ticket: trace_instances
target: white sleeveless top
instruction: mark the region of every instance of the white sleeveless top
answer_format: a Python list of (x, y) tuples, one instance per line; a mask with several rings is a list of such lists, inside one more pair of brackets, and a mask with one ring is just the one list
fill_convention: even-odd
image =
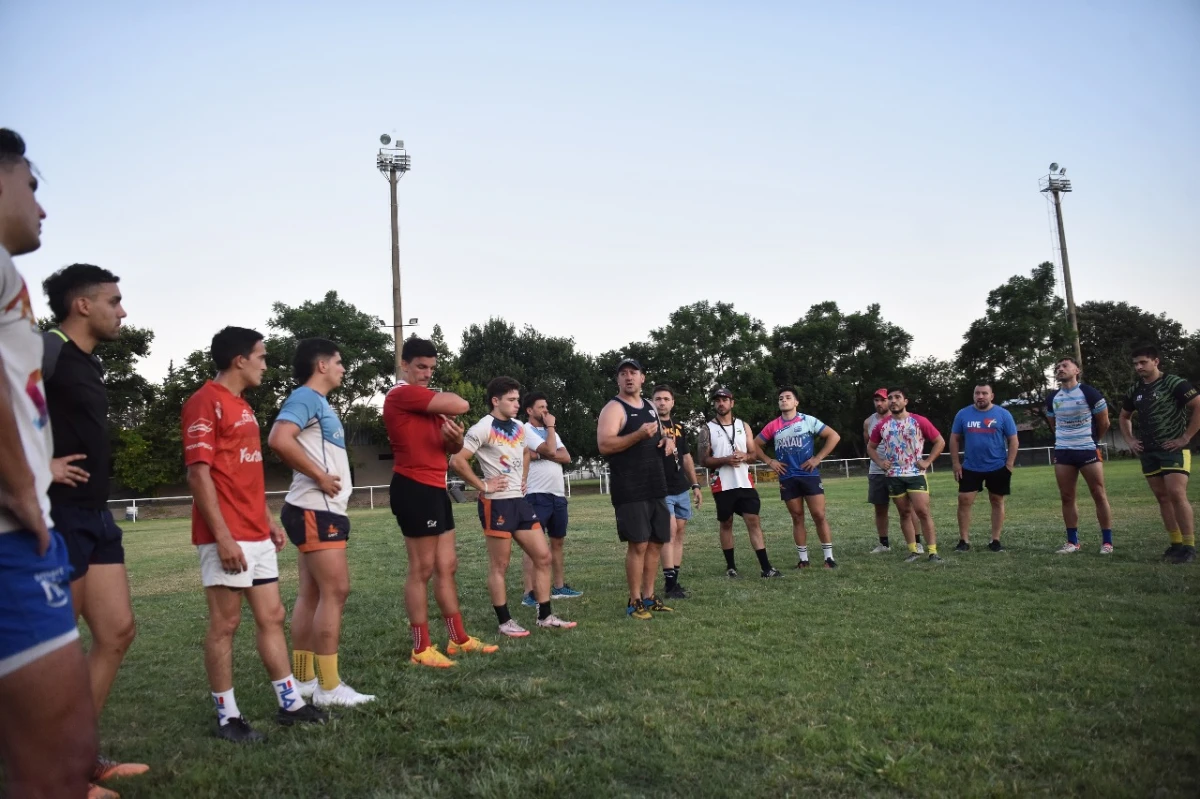
[[(732, 456), (735, 451), (747, 453), (747, 443), (745, 423), (741, 420), (735, 418), (732, 426), (723, 426), (713, 419), (707, 423), (713, 457), (722, 458)], [(727, 465), (710, 472), (710, 485), (714, 492), (739, 488), (753, 488), (754, 484), (747, 461), (740, 465)]]

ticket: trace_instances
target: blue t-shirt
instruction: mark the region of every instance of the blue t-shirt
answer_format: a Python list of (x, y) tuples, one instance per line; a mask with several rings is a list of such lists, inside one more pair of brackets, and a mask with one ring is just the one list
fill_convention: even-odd
[(802, 464), (814, 456), (814, 440), (827, 426), (815, 417), (798, 414), (789, 421), (779, 417), (767, 424), (757, 437), (766, 442), (774, 441), (776, 458), (788, 468), (783, 478), (819, 476), (819, 470), (806, 471), (800, 468)]
[(972, 405), (958, 411), (953, 423), (952, 433), (958, 435), (962, 441), (964, 451), (963, 468), (978, 472), (993, 472), (1005, 467), (1007, 462), (1007, 439), (1017, 434), (1015, 422), (1010, 412), (996, 404), (986, 411), (981, 411)]
[(1046, 403), (1047, 417), (1055, 419), (1056, 448), (1072, 450), (1094, 450), (1097, 446), (1094, 438), (1093, 416), (1107, 410), (1107, 405), (1100, 392), (1090, 385), (1080, 383), (1071, 389), (1058, 389), (1048, 395)]

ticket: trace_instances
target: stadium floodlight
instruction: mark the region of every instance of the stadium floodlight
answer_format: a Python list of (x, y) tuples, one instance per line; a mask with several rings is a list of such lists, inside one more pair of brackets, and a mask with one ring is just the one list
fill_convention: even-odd
[(385, 133), (380, 136), (380, 141), (382, 145), (386, 146), (391, 143), (391, 136)]
[(390, 184), (392, 256), (393, 328), (395, 347), (395, 362), (396, 378), (400, 379), (401, 361), (401, 347), (403, 340), (403, 323), (399, 243), (400, 232), (398, 212), (397, 183), (411, 168), (411, 157), (405, 152), (403, 140), (395, 139), (393, 147), (386, 147), (393, 142), (393, 137), (387, 134), (382, 134), (379, 141), (385, 146), (378, 150), (376, 166)]
[(409, 318), (406, 324), (409, 326), (415, 326), (419, 325), (419, 319), (415, 317)]
[(1052, 174), (1057, 172), (1059, 168), (1058, 162), (1052, 162), (1049, 167), (1049, 170)]
[(1074, 298), (1062, 210), (1062, 194), (1072, 192), (1072, 182), (1065, 177), (1066, 170), (1057, 162), (1052, 162), (1049, 167), (1050, 174), (1040, 179), (1041, 192), (1047, 195), (1053, 206), (1056, 220), (1063, 277), (1068, 317), (1068, 322), (1074, 335), (1074, 354), (1076, 361), (1082, 365), (1082, 357), (1077, 314)]

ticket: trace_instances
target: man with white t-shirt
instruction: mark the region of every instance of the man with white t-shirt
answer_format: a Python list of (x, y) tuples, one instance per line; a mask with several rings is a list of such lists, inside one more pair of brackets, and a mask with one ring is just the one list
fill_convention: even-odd
[[(570, 463), (571, 457), (556, 429), (556, 419), (548, 410), (548, 402), (544, 393), (531, 391), (523, 398), (522, 405), (528, 419), (524, 431), (531, 441), (544, 443), (553, 434), (556, 448), (552, 456), (542, 457), (537, 450), (529, 450), (529, 466), (525, 489), (525, 499), (533, 508), (549, 540), (551, 560), (551, 600), (575, 598), (583, 594), (565, 584), (564, 563), (564, 546), (568, 523), (568, 504), (566, 496), (563, 466)], [(527, 553), (523, 554), (522, 565), (524, 592), (522, 604), (531, 607), (536, 604), (533, 591), (533, 564)]]
[(25, 282), (11, 259), (40, 248), (40, 225), (45, 213), (34, 196), (38, 186), (19, 134), (0, 127), (0, 707), (0, 754), (5, 766), (7, 789), (14, 796), (85, 796), (97, 755), (97, 732), (88, 671), (72, 608), (67, 545), (53, 528), (47, 491), (51, 481), (52, 434), (42, 375), (43, 343)]
[(312, 696), (316, 706), (353, 706), (372, 701), (374, 696), (359, 693), (339, 679), (338, 648), (343, 611), (350, 587), (346, 550), (350, 529), (347, 507), (353, 488), (343, 426), (326, 397), (341, 385), (345, 370), (338, 345), (326, 339), (311, 338), (298, 341), (292, 374), (298, 386), (284, 402), (269, 435), (268, 444), (293, 471), (293, 480), (282, 510), (281, 521), (290, 540), (298, 549), (299, 588), (291, 619), (294, 670), (302, 696)]

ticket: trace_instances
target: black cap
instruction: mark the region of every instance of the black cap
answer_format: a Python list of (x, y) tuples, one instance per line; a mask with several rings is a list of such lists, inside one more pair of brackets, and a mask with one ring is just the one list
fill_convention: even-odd
[(641, 364), (636, 359), (630, 358), (625, 358), (617, 365), (616, 372), (618, 372), (627, 367), (632, 367), (640, 372), (644, 373), (645, 371)]
[(720, 387), (713, 391), (712, 396), (713, 399), (720, 397), (724, 397), (732, 399), (733, 395), (729, 389), (725, 387)]

